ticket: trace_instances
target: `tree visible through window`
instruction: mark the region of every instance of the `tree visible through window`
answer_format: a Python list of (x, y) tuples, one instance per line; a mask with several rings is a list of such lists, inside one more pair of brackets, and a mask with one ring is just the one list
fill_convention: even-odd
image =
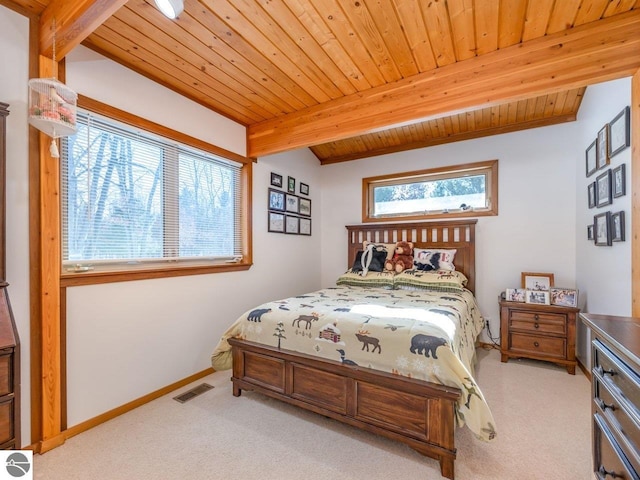
[(368, 178), (364, 179), (366, 214), (364, 221), (375, 221), (392, 217), (417, 218), (436, 215), (460, 216), (497, 214), (497, 161), (405, 173), (389, 176)]
[(179, 260), (197, 258), (230, 258), (241, 254), (240, 209), (240, 164), (188, 148), (144, 132), (137, 132), (127, 127), (86, 114), (78, 114), (78, 134), (64, 139), (62, 152), (63, 220), (63, 261), (67, 263), (95, 263)]

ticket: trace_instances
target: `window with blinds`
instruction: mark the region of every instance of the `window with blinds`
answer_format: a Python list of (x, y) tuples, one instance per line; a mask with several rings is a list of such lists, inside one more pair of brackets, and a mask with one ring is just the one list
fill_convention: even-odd
[(74, 136), (63, 138), (61, 150), (63, 266), (137, 265), (152, 262), (222, 262), (239, 259), (242, 255), (241, 164), (207, 153), (87, 112), (78, 112), (78, 131)]

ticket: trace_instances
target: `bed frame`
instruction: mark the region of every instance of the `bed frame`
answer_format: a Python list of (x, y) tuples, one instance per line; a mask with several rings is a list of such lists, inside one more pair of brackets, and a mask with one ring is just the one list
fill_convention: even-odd
[[(233, 359), (233, 396), (240, 396), (242, 390), (252, 390), (379, 435), (402, 442), (424, 455), (439, 460), (442, 476), (453, 480), (456, 451), (454, 444), (455, 420), (455, 404), (461, 393), (458, 389), (361, 367), (344, 365), (337, 362), (243, 340), (229, 338)], [(394, 243), (398, 241), (410, 241), (418, 248), (457, 248), (455, 260), (456, 269), (464, 273), (469, 281), (467, 288), (474, 292), (475, 284), (475, 225), (478, 220), (453, 220), (444, 222), (362, 225), (348, 226), (348, 265), (352, 265), (357, 251), (361, 249), (363, 240), (381, 243)]]

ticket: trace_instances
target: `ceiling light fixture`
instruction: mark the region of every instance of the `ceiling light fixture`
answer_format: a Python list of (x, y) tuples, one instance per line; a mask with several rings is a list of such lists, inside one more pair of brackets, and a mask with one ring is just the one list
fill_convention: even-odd
[(183, 0), (154, 0), (159, 10), (167, 17), (171, 19), (176, 19), (184, 9), (184, 5)]

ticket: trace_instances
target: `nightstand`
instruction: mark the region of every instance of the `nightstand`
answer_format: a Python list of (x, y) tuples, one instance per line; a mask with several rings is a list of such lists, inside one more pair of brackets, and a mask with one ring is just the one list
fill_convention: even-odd
[(501, 362), (507, 362), (509, 358), (528, 358), (552, 362), (566, 367), (568, 374), (575, 374), (576, 361), (575, 352), (576, 318), (580, 310), (579, 308), (558, 306), (522, 303), (500, 300), (501, 332)]

